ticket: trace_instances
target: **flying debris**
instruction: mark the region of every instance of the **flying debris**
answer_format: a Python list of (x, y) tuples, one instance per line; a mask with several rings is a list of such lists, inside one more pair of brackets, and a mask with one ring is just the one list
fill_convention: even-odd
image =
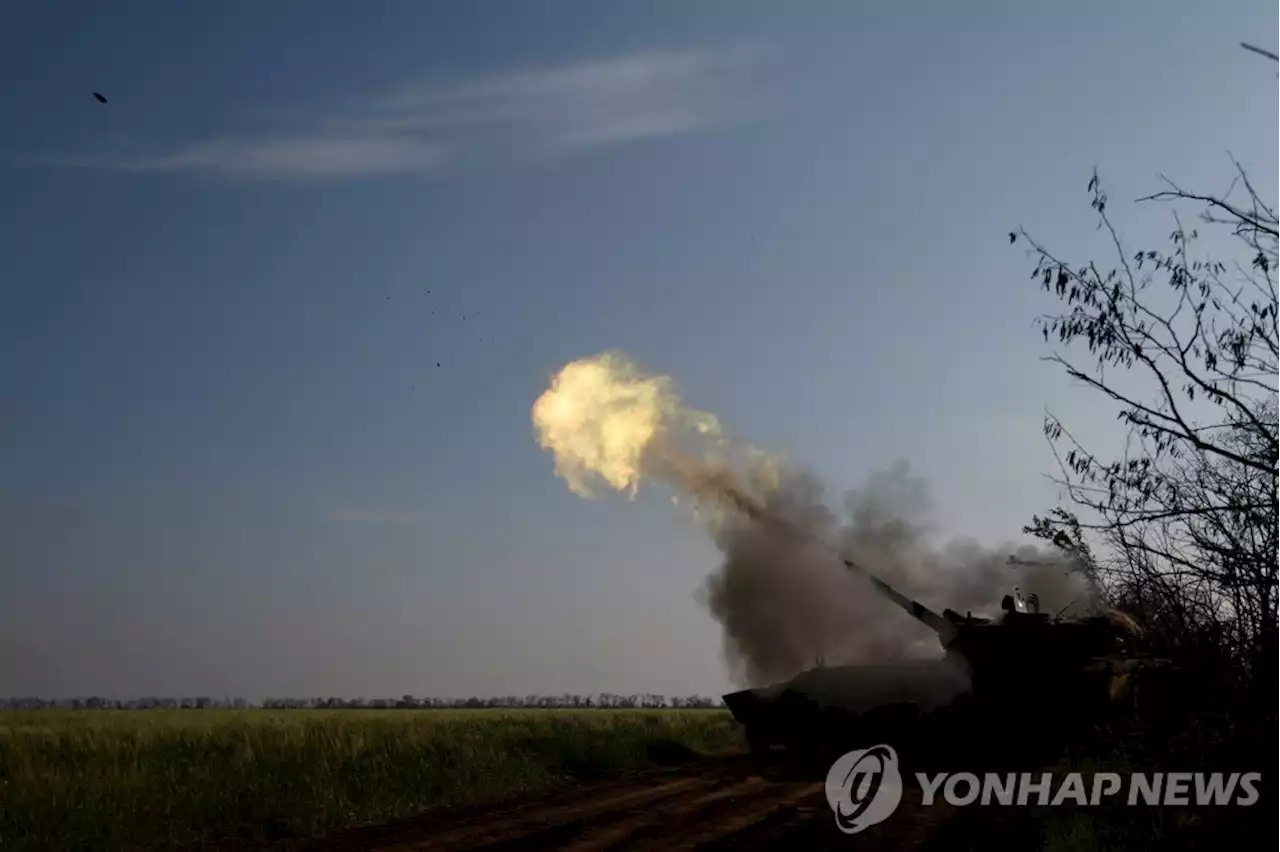
[(1280, 56), (1270, 51), (1242, 42), (1241, 41), (1240, 46), (1245, 49), (1275, 61), (1280, 61)]
[(101, 103), (105, 104), (109, 101), (100, 93), (94, 92), (93, 94), (96, 99)]

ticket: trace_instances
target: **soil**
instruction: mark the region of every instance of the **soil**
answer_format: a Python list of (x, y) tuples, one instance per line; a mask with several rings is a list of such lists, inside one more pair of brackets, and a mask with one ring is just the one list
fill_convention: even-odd
[[(981, 836), (982, 848), (989, 849), (994, 836), (1010, 834), (990, 825), (972, 826), (944, 803), (923, 807), (918, 790), (907, 789), (899, 809), (886, 821), (853, 836), (842, 834), (826, 801), (823, 788), (826, 766), (807, 768), (752, 756), (701, 759), (681, 766), (657, 769), (531, 801), (485, 810), (429, 813), (388, 825), (355, 829), (305, 847), (306, 852), (405, 852), (412, 850), (606, 850), (642, 850), (869, 849), (873, 850), (962, 849)], [(1031, 837), (1004, 837), (1019, 848)]]

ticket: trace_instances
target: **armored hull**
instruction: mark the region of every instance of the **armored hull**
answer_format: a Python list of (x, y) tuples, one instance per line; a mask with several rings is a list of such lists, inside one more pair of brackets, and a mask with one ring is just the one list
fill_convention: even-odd
[(753, 749), (762, 750), (776, 745), (809, 748), (854, 738), (888, 734), (885, 728), (904, 720), (916, 721), (972, 695), (972, 685), (967, 673), (953, 660), (944, 658), (935, 660), (906, 661), (876, 665), (822, 667), (808, 670), (785, 682), (724, 695), (725, 704), (743, 729)]

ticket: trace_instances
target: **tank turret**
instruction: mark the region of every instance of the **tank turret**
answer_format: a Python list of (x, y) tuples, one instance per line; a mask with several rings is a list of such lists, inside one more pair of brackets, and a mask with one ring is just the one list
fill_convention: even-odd
[(975, 674), (1016, 665), (1025, 669), (1038, 661), (1036, 668), (1067, 664), (1126, 651), (1126, 625), (1106, 615), (1083, 619), (1053, 618), (1040, 611), (1038, 596), (1024, 597), (1018, 585), (1001, 600), (1002, 615), (997, 619), (977, 617), (947, 609), (940, 615), (921, 603), (903, 595), (883, 580), (847, 559), (843, 562), (851, 571), (867, 579), (880, 594), (929, 627), (937, 634), (941, 647), (949, 656), (963, 658), (967, 668)]

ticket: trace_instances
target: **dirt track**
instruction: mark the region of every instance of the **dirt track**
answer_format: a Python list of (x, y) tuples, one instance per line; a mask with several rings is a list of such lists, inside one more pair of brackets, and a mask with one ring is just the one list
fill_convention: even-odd
[(747, 757), (701, 760), (679, 768), (656, 770), (511, 807), (465, 814), (427, 815), (393, 825), (355, 830), (313, 848), (312, 852), (408, 852), (412, 850), (505, 850), (528, 849), (596, 850), (751, 849), (917, 849), (955, 814), (944, 806), (921, 807), (918, 791), (908, 790), (900, 807), (888, 821), (852, 837), (839, 832), (824, 797), (822, 774), (758, 763)]

